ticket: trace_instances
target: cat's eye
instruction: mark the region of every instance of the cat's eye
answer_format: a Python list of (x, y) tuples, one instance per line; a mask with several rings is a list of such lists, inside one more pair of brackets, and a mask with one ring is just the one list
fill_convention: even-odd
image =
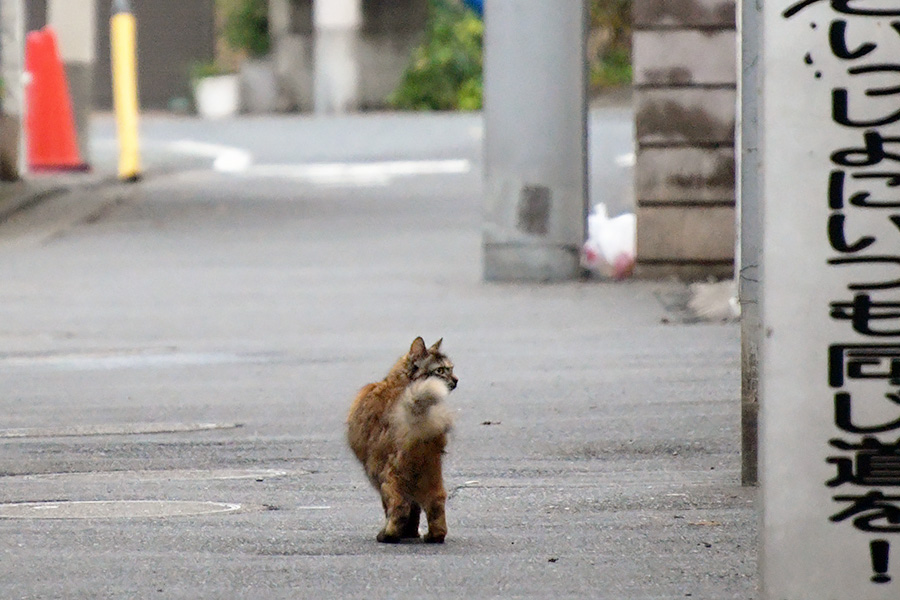
[(435, 369), (435, 373), (436, 373), (440, 375), (445, 375), (449, 373), (450, 369), (447, 367), (442, 366)]

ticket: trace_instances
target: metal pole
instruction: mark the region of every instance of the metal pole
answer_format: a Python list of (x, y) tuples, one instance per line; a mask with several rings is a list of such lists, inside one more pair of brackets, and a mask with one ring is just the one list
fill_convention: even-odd
[(738, 201), (738, 245), (737, 250), (739, 270), (738, 279), (741, 308), (742, 386), (741, 422), (742, 440), (742, 484), (746, 486), (756, 485), (758, 481), (758, 373), (761, 320), (759, 306), (759, 291), (761, 283), (761, 244), (762, 232), (759, 189), (760, 167), (758, 131), (760, 84), (758, 64), (761, 45), (761, 15), (759, 3), (754, 0), (742, 0), (739, 14), (740, 56), (741, 73), (738, 82), (740, 104), (737, 152), (739, 183), (737, 191)]
[(587, 205), (587, 120), (585, 47), (588, 13), (586, 0), (489, 0), (485, 7), (485, 51), (484, 62), (485, 180), (483, 248), (483, 275), (486, 280), (515, 281), (551, 281), (577, 278), (580, 274), (578, 254), (585, 237)]
[(114, 0), (112, 6), (111, 29), (111, 56), (114, 105), (117, 121), (120, 150), (119, 163), (119, 178), (128, 181), (137, 181), (140, 177), (140, 167), (138, 133), (138, 116), (139, 112), (137, 88), (136, 61), (136, 24), (129, 0)]
[(25, 170), (23, 124), (25, 106), (23, 81), (24, 73), (24, 43), (25, 27), (24, 4), (23, 0), (0, 0), (0, 75), (3, 81), (2, 105), (0, 127), (0, 180), (7, 181), (17, 180)]

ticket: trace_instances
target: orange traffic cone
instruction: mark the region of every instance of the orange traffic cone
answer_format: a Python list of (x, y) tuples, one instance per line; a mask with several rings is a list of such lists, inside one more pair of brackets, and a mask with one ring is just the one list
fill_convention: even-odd
[(78, 149), (72, 105), (65, 74), (57, 48), (56, 34), (50, 27), (27, 34), (25, 65), (32, 78), (26, 92), (26, 140), (28, 165), (31, 170), (85, 170), (89, 168), (82, 160)]

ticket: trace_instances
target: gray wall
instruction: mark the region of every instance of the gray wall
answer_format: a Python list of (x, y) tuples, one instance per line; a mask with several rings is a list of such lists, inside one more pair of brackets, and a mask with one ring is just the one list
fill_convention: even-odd
[[(188, 74), (192, 62), (212, 59), (214, 52), (214, 0), (153, 0), (131, 2), (137, 22), (138, 72), (140, 103), (143, 108), (166, 108), (172, 98), (190, 96)], [(94, 108), (109, 109), (112, 103), (109, 38), (110, 1), (99, 0), (97, 11), (97, 62), (94, 73)], [(28, 0), (28, 14), (27, 27), (29, 31), (42, 27), (46, 20), (46, 3), (42, 0)]]
[(689, 278), (732, 274), (735, 242), (735, 167), (736, 45), (734, 0), (635, 0), (633, 11), (634, 25), (634, 66), (637, 154), (635, 185), (637, 205), (637, 273), (642, 276), (653, 277), (673, 274)]

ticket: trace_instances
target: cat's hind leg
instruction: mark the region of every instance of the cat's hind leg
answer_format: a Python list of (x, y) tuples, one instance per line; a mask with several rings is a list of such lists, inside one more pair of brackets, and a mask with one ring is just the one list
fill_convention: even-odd
[(424, 538), (425, 543), (443, 543), (447, 533), (447, 527), (445, 515), (445, 509), (446, 493), (442, 490), (430, 498), (423, 506), (425, 510), (428, 523), (428, 531)]
[(396, 487), (385, 481), (381, 486), (382, 502), (385, 512), (385, 525), (376, 537), (377, 541), (384, 543), (398, 543), (403, 537), (404, 529), (410, 521), (412, 506), (410, 502), (406, 500)]
[(406, 521), (401, 528), (401, 538), (406, 539), (419, 539), (419, 528), (421, 509), (417, 503), (413, 502), (410, 505), (409, 515)]

